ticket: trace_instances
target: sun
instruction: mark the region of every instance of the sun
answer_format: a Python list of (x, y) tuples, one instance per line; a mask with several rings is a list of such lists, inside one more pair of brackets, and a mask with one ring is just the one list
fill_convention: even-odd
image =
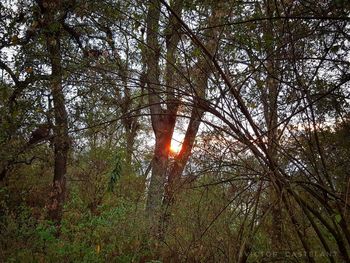
[(170, 147), (170, 152), (172, 155), (176, 155), (180, 152), (182, 147), (183, 135), (176, 132), (174, 132), (171, 142)]
[(181, 151), (182, 145), (180, 142), (173, 140), (171, 142), (170, 148), (170, 152), (173, 154), (177, 154)]

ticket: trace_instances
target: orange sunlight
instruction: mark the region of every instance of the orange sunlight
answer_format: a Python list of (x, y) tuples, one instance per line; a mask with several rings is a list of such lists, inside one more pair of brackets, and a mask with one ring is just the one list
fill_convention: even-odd
[(170, 152), (172, 155), (176, 155), (181, 151), (182, 145), (182, 140), (178, 139), (175, 133), (174, 135), (171, 142), (170, 148)]
[(181, 143), (173, 140), (171, 142), (170, 148), (170, 152), (175, 155), (179, 153), (181, 151), (182, 145)]

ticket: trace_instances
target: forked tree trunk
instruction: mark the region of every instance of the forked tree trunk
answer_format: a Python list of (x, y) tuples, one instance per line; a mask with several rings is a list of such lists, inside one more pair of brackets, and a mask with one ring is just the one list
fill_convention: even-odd
[[(175, 64), (176, 52), (177, 45), (180, 39), (179, 24), (172, 14), (170, 17), (167, 25), (166, 48), (167, 49), (166, 56), (167, 60), (165, 74), (165, 89), (160, 88), (160, 70), (159, 66), (160, 54), (160, 46), (158, 42), (160, 10), (160, 1), (154, 0), (149, 1), (149, 8), (147, 18), (147, 50), (145, 55), (145, 59), (147, 68), (146, 75), (146, 82), (151, 113), (152, 126), (155, 136), (156, 141), (152, 163), (152, 171), (148, 193), (146, 209), (153, 224), (153, 229), (156, 233), (160, 230), (159, 225), (162, 211), (161, 211), (164, 195), (164, 189), (169, 163), (170, 145), (175, 125), (178, 106), (178, 99), (176, 95), (176, 85), (174, 76), (176, 71)], [(172, 6), (177, 13), (181, 14), (183, 0), (177, 0), (172, 3)]]
[[(202, 102), (205, 98), (208, 79), (211, 73), (211, 62), (204, 56), (200, 57), (197, 64), (193, 70), (193, 82), (191, 86), (194, 87), (193, 104), (189, 123), (181, 151), (175, 158), (175, 162), (169, 163), (170, 145), (176, 122), (178, 109), (180, 101), (176, 93), (179, 85), (175, 78), (178, 69), (175, 68), (177, 46), (180, 40), (181, 16), (183, 1), (177, 0), (167, 7), (171, 11), (166, 31), (166, 46), (165, 89), (160, 88), (160, 71), (159, 67), (160, 51), (160, 46), (158, 41), (160, 10), (161, 10), (160, 1), (150, 1), (147, 19), (147, 50), (146, 54), (147, 74), (147, 86), (149, 94), (149, 101), (151, 113), (152, 126), (155, 134), (156, 142), (152, 164), (152, 171), (148, 194), (147, 204), (146, 208), (151, 220), (154, 221), (154, 230), (160, 231), (159, 225), (162, 213), (162, 205), (164, 201), (169, 204), (177, 190), (178, 182), (181, 175), (190, 156), (204, 111)], [(212, 55), (216, 51), (218, 36), (218, 29), (207, 30), (210, 36), (206, 46)], [(209, 25), (214, 23), (225, 13), (219, 8), (213, 8), (214, 15), (209, 19)]]
[[(194, 145), (197, 134), (199, 130), (200, 124), (205, 112), (206, 106), (205, 100), (206, 98), (206, 93), (209, 77), (212, 72), (212, 65), (210, 60), (203, 54), (198, 60), (197, 64), (192, 72), (193, 78), (192, 86), (195, 90), (193, 97), (193, 104), (188, 126), (186, 130), (185, 137), (182, 143), (182, 147), (169, 168), (167, 179), (167, 183), (165, 201), (168, 204), (173, 202), (174, 196), (181, 187), (180, 178), (191, 155), (191, 152)], [(219, 3), (212, 4), (212, 16), (208, 20), (208, 25), (209, 29), (205, 32), (208, 36), (208, 40), (203, 45), (205, 46), (212, 56), (214, 56), (218, 43), (220, 33), (218, 28), (210, 28), (214, 25), (220, 23), (220, 19), (226, 15), (228, 10), (223, 8), (223, 5)]]

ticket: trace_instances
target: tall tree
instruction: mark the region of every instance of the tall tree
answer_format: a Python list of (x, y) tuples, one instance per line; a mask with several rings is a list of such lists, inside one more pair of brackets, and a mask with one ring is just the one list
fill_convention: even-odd
[(47, 50), (51, 68), (50, 83), (51, 87), (50, 87), (53, 100), (54, 112), (54, 153), (55, 157), (54, 170), (54, 175), (52, 189), (50, 195), (50, 202), (48, 205), (48, 209), (49, 217), (55, 222), (59, 224), (63, 213), (63, 208), (66, 192), (66, 178), (68, 153), (70, 146), (70, 141), (68, 133), (68, 120), (65, 102), (65, 96), (63, 90), (63, 80), (62, 53), (61, 48), (62, 26), (61, 22), (64, 18), (65, 12), (64, 8), (66, 3), (60, 0), (52, 1), (43, 0), (38, 2), (43, 18), (43, 30), (45, 37)]
[[(184, 71), (178, 62), (180, 56), (178, 44), (181, 39), (184, 23), (181, 17), (183, 6), (183, 1), (174, 1), (170, 6), (162, 1), (150, 1), (147, 18), (147, 50), (145, 55), (147, 63), (147, 84), (152, 124), (156, 140), (154, 154), (152, 162), (152, 172), (147, 203), (147, 210), (151, 217), (159, 220), (159, 216), (163, 202), (171, 202), (177, 190), (181, 187), (179, 180), (189, 159), (201, 121), (205, 111), (205, 102), (208, 82), (212, 72), (212, 64), (206, 55), (202, 55), (197, 46), (193, 48), (199, 52), (192, 65), (185, 65)], [(181, 86), (183, 82), (190, 87), (191, 109), (185, 135), (180, 152), (174, 156), (172, 162), (169, 161), (170, 153), (170, 146), (177, 119), (178, 110), (181, 103), (181, 96), (186, 93)], [(161, 83), (161, 76), (160, 61), (162, 48), (159, 42), (160, 29), (159, 25), (162, 3), (166, 6), (169, 13), (168, 21), (163, 33), (165, 37), (165, 50), (164, 84)], [(217, 48), (220, 32), (216, 29), (208, 29), (204, 44), (213, 57)], [(221, 17), (225, 15), (223, 4), (218, 3), (206, 8), (208, 13), (212, 12), (212, 16), (204, 23), (209, 26), (219, 22)], [(187, 75), (190, 70), (191, 74)]]
[[(166, 180), (166, 174), (168, 166), (168, 161), (170, 149), (170, 145), (175, 125), (178, 105), (177, 99), (175, 96), (174, 80), (173, 76), (175, 71), (174, 64), (176, 48), (180, 38), (179, 26), (173, 18), (169, 19), (167, 42), (167, 63), (165, 80), (169, 86), (166, 86), (165, 101), (163, 101), (164, 93), (160, 81), (161, 76), (159, 62), (160, 64), (161, 49), (158, 38), (160, 33), (159, 27), (159, 23), (161, 11), (161, 6), (160, 1), (149, 1), (146, 23), (147, 50), (145, 55), (145, 59), (147, 68), (146, 75), (146, 81), (151, 114), (151, 120), (156, 142), (155, 141), (154, 156), (152, 162), (152, 172), (147, 201), (147, 210), (153, 219), (158, 220), (161, 212), (161, 208), (164, 191), (164, 187)], [(182, 0), (173, 2), (177, 12), (181, 15), (182, 5)]]

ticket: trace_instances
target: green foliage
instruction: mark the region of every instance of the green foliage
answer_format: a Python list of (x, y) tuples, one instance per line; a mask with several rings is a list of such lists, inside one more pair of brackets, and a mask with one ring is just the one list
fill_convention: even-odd
[[(59, 230), (50, 221), (42, 220), (36, 220), (32, 215), (30, 207), (21, 206), (16, 216), (8, 212), (2, 215), (1, 220), (1, 244), (2, 251), (0, 255), (0, 259), (5, 262), (36, 262), (40, 261), (51, 262), (99, 262), (104, 261), (125, 262), (138, 262), (142, 256), (149, 253), (147, 248), (149, 247), (147, 236), (147, 226), (144, 219), (143, 209), (139, 207), (127, 200), (119, 199), (115, 203), (115, 196), (111, 196), (100, 208), (101, 213), (93, 214), (87, 210), (82, 212), (84, 204), (78, 201), (74, 198), (65, 207), (65, 215)], [(2, 189), (2, 193), (7, 190)]]
[[(0, 19), (1, 36), (0, 59), (1, 76), (0, 89), (0, 173), (7, 175), (0, 183), (0, 262), (238, 262), (243, 249), (249, 254), (248, 262), (269, 262), (271, 250), (276, 248), (277, 257), (270, 260), (282, 262), (308, 262), (304, 254), (293, 256), (292, 251), (303, 252), (306, 243), (311, 251), (321, 255), (326, 242), (330, 250), (345, 254), (349, 248), (349, 184), (350, 140), (348, 76), (349, 62), (348, 20), (349, 10), (345, 0), (317, 1), (247, 1), (170, 1), (170, 6), (184, 5), (178, 14), (193, 35), (162, 5), (159, 23), (150, 31), (148, 9), (155, 6), (144, 1), (58, 1), (61, 5), (55, 9), (45, 7), (50, 1), (2, 1)], [(158, 160), (157, 154), (166, 155), (167, 144), (153, 155), (152, 140), (147, 131), (158, 130), (156, 138), (172, 129), (166, 113), (178, 107), (176, 126), (186, 127), (186, 123), (198, 123), (195, 116), (197, 107), (205, 109), (205, 124), (199, 129), (202, 133), (195, 141), (186, 169), (196, 180), (177, 187), (174, 202), (164, 208), (160, 238), (150, 231), (159, 222), (150, 222), (145, 210), (148, 181), (142, 176), (151, 160)], [(66, 178), (67, 187), (63, 217), (59, 225), (47, 220), (47, 205), (50, 198), (54, 167), (62, 152), (58, 150), (60, 121), (66, 115), (55, 111), (59, 101), (67, 111), (67, 124), (71, 139)], [(51, 139), (33, 146), (27, 144), (34, 130), (49, 119), (53, 126)], [(282, 240), (274, 240), (273, 232), (280, 214)], [(167, 176), (173, 162), (161, 157), (163, 177)], [(160, 108), (158, 118), (149, 117), (148, 104)], [(144, 54), (159, 54), (159, 60), (149, 64)], [(54, 96), (57, 91), (56, 79), (61, 81), (63, 98)], [(55, 60), (47, 45), (60, 49)], [(53, 77), (54, 63), (61, 73)], [(213, 55), (208, 57), (203, 53), (203, 46)], [(173, 50), (172, 43), (178, 36), (179, 42)], [(158, 119), (161, 125), (157, 127), (151, 119)], [(316, 262), (327, 261), (326, 257), (316, 258)], [(337, 254), (334, 261), (343, 262)], [(157, 42), (154, 48), (147, 43)], [(166, 83), (171, 74), (174, 80)], [(54, 17), (46, 17), (48, 11)], [(275, 207), (279, 214), (271, 212)]]
[(119, 152), (118, 151), (115, 155), (114, 167), (111, 173), (110, 174), (110, 179), (108, 187), (110, 191), (113, 191), (116, 183), (119, 178), (120, 178), (122, 170), (122, 158)]

